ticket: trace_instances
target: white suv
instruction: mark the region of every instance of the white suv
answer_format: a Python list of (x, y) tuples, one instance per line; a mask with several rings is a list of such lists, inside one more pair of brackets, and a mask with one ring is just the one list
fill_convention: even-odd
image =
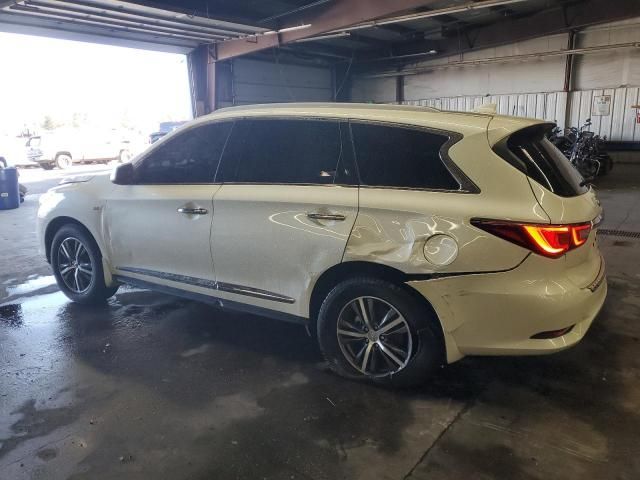
[(306, 325), (317, 337), (331, 368), (344, 375), (369, 378), (377, 382), (404, 385), (420, 382), (440, 363), (456, 361), (466, 355), (536, 354), (556, 352), (580, 341), (605, 301), (607, 288), (595, 230), (602, 211), (594, 193), (557, 149), (543, 135), (552, 125), (535, 120), (480, 114), (444, 112), (418, 107), (347, 104), (284, 104), (225, 109), (193, 121), (162, 139), (131, 163), (118, 166), (110, 176), (79, 177), (44, 194), (38, 215), (42, 249), (51, 264), (61, 290), (73, 301), (88, 303), (112, 297), (121, 282)]

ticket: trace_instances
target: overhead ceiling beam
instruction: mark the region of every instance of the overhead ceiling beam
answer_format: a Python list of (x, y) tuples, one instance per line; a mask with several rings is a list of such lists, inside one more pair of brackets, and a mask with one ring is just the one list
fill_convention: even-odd
[(438, 0), (340, 0), (330, 4), (321, 12), (313, 16), (305, 18), (295, 25), (288, 25), (276, 32), (221, 42), (216, 44), (215, 52), (216, 58), (220, 60), (230, 58), (292, 42), (304, 38), (320, 35), (365, 22), (397, 14), (433, 4)]
[(208, 42), (215, 41), (216, 38), (224, 38), (222, 36), (206, 33), (194, 32), (184, 29), (162, 27), (124, 20), (112, 20), (107, 17), (95, 17), (67, 12), (60, 12), (54, 11), (48, 12), (41, 9), (33, 9), (16, 5), (10, 10), (24, 15), (28, 15), (51, 19), (57, 19), (83, 25), (93, 25), (111, 28), (117, 30), (124, 30), (154, 34), (152, 35), (180, 38), (202, 42)]
[(12, 6), (10, 10), (24, 10), (28, 9), (45, 13), (55, 13), (60, 14), (61, 12), (80, 15), (87, 19), (103, 19), (136, 23), (140, 25), (151, 25), (160, 27), (187, 30), (216, 36), (220, 38), (236, 37), (246, 35), (245, 31), (240, 32), (213, 26), (196, 20), (187, 21), (180, 19), (144, 15), (138, 12), (125, 12), (120, 9), (80, 2), (73, 2), (61, 0), (25, 0)]
[(202, 42), (207, 43), (229, 38), (236, 38), (267, 32), (267, 28), (235, 23), (206, 17), (201, 17), (118, 0), (16, 0), (9, 2), (0, 0), (0, 8), (6, 12), (24, 15), (32, 15), (75, 23), (111, 26), (126, 25), (134, 29), (155, 29), (161, 33), (172, 33), (198, 39)]
[[(457, 35), (438, 41), (438, 52), (437, 57), (442, 57), (469, 52), (544, 36), (564, 33), (594, 25), (636, 17), (640, 15), (640, 3), (636, 0), (587, 0), (580, 3), (567, 4), (549, 9), (524, 17), (512, 18), (487, 25), (461, 29)], [(432, 43), (424, 42), (413, 42), (400, 49), (398, 45), (393, 51), (400, 55), (408, 55), (425, 51), (425, 45), (430, 48)], [(411, 63), (410, 56), (408, 60), (398, 59), (389, 63), (382, 68), (397, 68), (399, 63)]]
[(374, 31), (377, 30), (389, 33), (399, 38), (406, 38), (410, 36), (416, 32), (416, 30), (408, 28), (408, 27), (400, 25), (394, 25), (390, 24), (388, 25), (377, 25), (371, 29)]
[[(386, 41), (376, 38), (363, 35), (359, 33), (342, 32), (341, 35), (346, 35), (349, 39), (366, 46), (372, 48), (381, 49), (379, 48), (385, 49), (390, 47), (390, 43)], [(313, 39), (308, 39), (306, 40), (310, 41)], [(333, 35), (339, 35), (338, 33)]]
[(104, 44), (157, 51), (186, 54), (198, 45), (198, 41), (166, 36), (158, 36), (131, 30), (116, 30), (110, 27), (75, 23), (8, 12), (0, 10), (0, 32), (5, 32), (87, 42)]
[(376, 19), (364, 22), (348, 27), (343, 31), (349, 31), (387, 25), (393, 25), (418, 20), (447, 16), (454, 14), (490, 8), (503, 5), (521, 3), (526, 2), (531, 0), (482, 0), (480, 1), (473, 1), (461, 5), (427, 10), (421, 12), (395, 16), (386, 17), (381, 19)]
[[(450, 23), (454, 22), (460, 26), (466, 26), (466, 22), (460, 20), (453, 16), (453, 14), (485, 9), (493, 9), (504, 5), (508, 5), (530, 1), (531, 0), (480, 0), (449, 7), (422, 10), (417, 12), (393, 16), (386, 16), (369, 20), (345, 27), (341, 27), (325, 33), (334, 34), (350, 32), (371, 28), (381, 28), (392, 29), (397, 32), (405, 31), (405, 35), (415, 35), (417, 31), (400, 26), (404, 23), (416, 20), (432, 19), (442, 23)], [(272, 46), (276, 46), (280, 44), (285, 43), (281, 37), (278, 37)], [(305, 30), (309, 36), (308, 30)], [(314, 38), (311, 35), (309, 39)]]

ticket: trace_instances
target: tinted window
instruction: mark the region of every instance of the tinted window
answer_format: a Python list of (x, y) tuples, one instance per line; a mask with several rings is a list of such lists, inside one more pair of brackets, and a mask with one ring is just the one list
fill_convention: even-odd
[[(497, 152), (517, 168), (542, 185), (558, 195), (566, 197), (576, 196), (586, 192), (588, 188), (582, 184), (583, 179), (577, 170), (573, 167), (569, 161), (545, 136), (546, 130), (553, 127), (550, 125), (538, 125), (523, 129), (510, 136), (506, 143), (508, 152), (504, 152), (504, 146), (497, 148)], [(508, 158), (509, 152), (514, 154), (518, 161)]]
[(261, 119), (236, 122), (225, 151), (223, 161), (215, 180), (225, 182), (255, 183), (318, 184), (351, 183), (350, 178), (354, 174), (350, 156), (352, 152), (347, 140), (348, 130), (346, 125), (336, 121), (306, 120), (269, 120)]
[(212, 181), (219, 160), (232, 125), (231, 121), (206, 125), (188, 130), (169, 140), (135, 165), (135, 171), (134, 178), (136, 183), (147, 184), (170, 184), (207, 183)]
[(430, 133), (415, 129), (378, 125), (352, 123), (352, 130), (360, 179), (363, 185), (448, 190), (458, 190), (460, 186), (447, 169), (440, 158), (440, 149), (449, 140), (447, 136)]

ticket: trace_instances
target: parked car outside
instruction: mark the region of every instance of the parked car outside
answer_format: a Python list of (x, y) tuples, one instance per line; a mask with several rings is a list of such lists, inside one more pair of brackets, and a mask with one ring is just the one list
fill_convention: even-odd
[(607, 291), (604, 265), (595, 234), (603, 212), (593, 190), (543, 134), (553, 125), (537, 120), (483, 114), (444, 112), (422, 107), (350, 104), (285, 104), (224, 109), (196, 120), (160, 140), (131, 163), (118, 166), (111, 176), (81, 177), (57, 187), (41, 197), (38, 224), (41, 246), (62, 291), (73, 301), (91, 304), (112, 296), (121, 284), (129, 284), (305, 325), (316, 337), (330, 367), (344, 376), (393, 385), (419, 384), (442, 363), (455, 361), (467, 355), (525, 355), (558, 352), (581, 341), (603, 304)]
[(149, 135), (149, 143), (152, 144), (167, 134), (175, 130), (187, 122), (185, 121), (176, 121), (174, 122), (161, 122), (159, 126), (159, 130), (154, 132)]
[(2, 135), (0, 138), (0, 153), (5, 159), (8, 166), (22, 167), (27, 166), (37, 166), (37, 164), (28, 158), (26, 143), (29, 139), (22, 137), (18, 137), (6, 135)]
[(39, 164), (42, 168), (49, 170), (54, 168), (67, 169), (75, 163), (106, 163), (110, 161), (117, 160), (122, 163), (129, 161), (132, 157), (130, 143), (120, 131), (112, 131), (81, 129), (66, 129), (31, 137), (27, 143), (27, 155), (29, 159)]

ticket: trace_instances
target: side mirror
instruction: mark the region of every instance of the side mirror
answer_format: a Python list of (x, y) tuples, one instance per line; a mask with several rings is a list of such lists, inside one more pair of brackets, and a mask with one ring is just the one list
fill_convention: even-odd
[(119, 185), (129, 185), (133, 184), (133, 172), (134, 174), (133, 164), (129, 163), (125, 163), (118, 166), (112, 171), (111, 175), (111, 179), (112, 183)]

